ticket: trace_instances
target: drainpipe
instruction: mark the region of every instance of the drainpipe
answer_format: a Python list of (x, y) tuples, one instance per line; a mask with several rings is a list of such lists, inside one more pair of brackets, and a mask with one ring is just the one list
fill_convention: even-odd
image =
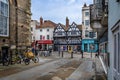
[(16, 42), (15, 40), (16, 46), (16, 53), (18, 53), (18, 12), (17, 14), (18, 11), (17, 0), (15, 0), (15, 16), (16, 14), (15, 18), (16, 24), (15, 22), (16, 30), (16, 37), (15, 35), (16, 38)]

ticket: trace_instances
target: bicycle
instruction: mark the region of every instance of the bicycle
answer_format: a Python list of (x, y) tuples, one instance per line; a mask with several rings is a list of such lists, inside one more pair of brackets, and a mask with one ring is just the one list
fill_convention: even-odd
[(5, 57), (5, 58), (0, 59), (0, 63), (4, 65), (2, 66), (8, 66), (10, 62), (10, 61), (9, 57)]
[(24, 59), (24, 63), (27, 65), (29, 65), (31, 60), (35, 63), (38, 63), (39, 62), (39, 58), (32, 53), (31, 51), (28, 51), (24, 53), (25, 57)]

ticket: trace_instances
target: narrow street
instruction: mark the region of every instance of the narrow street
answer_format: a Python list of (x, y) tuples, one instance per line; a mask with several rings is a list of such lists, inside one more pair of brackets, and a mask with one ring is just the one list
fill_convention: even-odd
[[(14, 73), (9, 74), (8, 76), (4, 76), (0, 78), (0, 80), (106, 80), (104, 79), (96, 79), (95, 68), (95, 62), (93, 61), (98, 60), (94, 58), (90, 58), (90, 54), (88, 54), (84, 55), (84, 58), (82, 59), (80, 54), (74, 54), (74, 58), (71, 59), (69, 53), (65, 53), (64, 56), (64, 58), (58, 57), (55, 53), (50, 57), (44, 57), (46, 59), (41, 60), (39, 61), (44, 63), (40, 64), (35, 64), (37, 65), (30, 68), (26, 68), (23, 70), (19, 71), (14, 74)], [(44, 58), (42, 57), (40, 57), (40, 58)]]

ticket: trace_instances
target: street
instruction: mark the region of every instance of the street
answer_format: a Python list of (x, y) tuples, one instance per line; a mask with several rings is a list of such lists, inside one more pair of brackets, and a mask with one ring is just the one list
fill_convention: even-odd
[[(47, 57), (40, 57), (40, 62), (35, 66), (34, 66), (30, 68), (25, 68), (24, 70), (20, 69), (22, 70), (14, 73), (16, 74), (12, 73), (10, 74), (5, 76), (1, 76), (0, 80), (106, 80), (104, 79), (97, 79), (96, 76), (95, 71), (96, 69), (95, 64), (95, 60), (99, 60), (95, 58), (90, 58), (90, 54), (88, 52), (85, 56), (84, 54), (84, 59), (83, 57), (82, 59), (80, 54), (74, 54), (73, 58), (70, 57), (70, 54), (65, 52), (63, 58), (59, 57), (57, 52), (55, 52), (51, 55), (53, 56)], [(36, 64), (31, 63), (30, 65), (34, 65)], [(99, 70), (102, 72), (101, 70), (103, 69)], [(7, 71), (6, 72), (7, 74)], [(100, 75), (100, 72), (99, 73)]]

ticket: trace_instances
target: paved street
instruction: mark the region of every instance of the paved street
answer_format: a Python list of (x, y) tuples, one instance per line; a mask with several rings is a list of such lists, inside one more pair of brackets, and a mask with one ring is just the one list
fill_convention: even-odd
[[(96, 79), (96, 74), (95, 69), (96, 71), (95, 65), (96, 61), (99, 61), (99, 59), (92, 57), (94, 58), (89, 58), (91, 57), (89, 53), (85, 53), (84, 58), (82, 59), (80, 54), (74, 54), (74, 58), (70, 59), (71, 55), (70, 54), (65, 52), (63, 58), (59, 57), (57, 52), (54, 52), (52, 56), (48, 57), (40, 57), (40, 62), (36, 64), (32, 63), (29, 65), (27, 66), (29, 66), (27, 69), (26, 65), (22, 66), (21, 65), (17, 65), (17, 68), (18, 68), (25, 67), (17, 72), (18, 69), (16, 69), (15, 75), (14, 73), (11, 73), (11, 74), (4, 76), (6, 75), (1, 76), (0, 80), (93, 80), (91, 79), (98, 80), (106, 80), (104, 79)], [(5, 73), (7, 73), (7, 71), (2, 71)], [(15, 66), (14, 64), (12, 67)], [(99, 64), (99, 63), (100, 62), (96, 63)], [(7, 69), (9, 69), (8, 67)], [(102, 74), (102, 71), (101, 72)]]

